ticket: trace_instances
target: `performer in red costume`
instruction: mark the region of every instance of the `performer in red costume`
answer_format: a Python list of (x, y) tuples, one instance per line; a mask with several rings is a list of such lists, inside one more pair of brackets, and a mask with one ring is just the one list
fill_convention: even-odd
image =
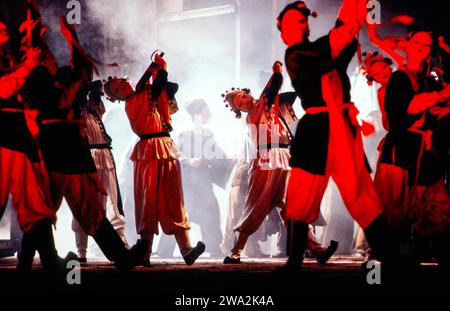
[[(115, 263), (120, 270), (127, 271), (133, 268), (140, 254), (138, 246), (128, 251), (123, 242), (106, 217), (106, 213), (99, 198), (99, 193), (106, 193), (97, 176), (94, 162), (90, 153), (86, 136), (80, 125), (79, 117), (76, 112), (76, 100), (82, 100), (84, 96), (82, 86), (90, 82), (95, 68), (88, 54), (79, 44), (76, 31), (73, 25), (69, 25), (65, 19), (61, 17), (61, 31), (65, 35), (71, 50), (71, 67), (61, 67), (54, 78), (47, 66), (36, 67), (29, 76), (21, 91), (22, 101), (32, 108), (39, 110), (38, 121), (38, 132), (40, 147), (50, 179), (50, 189), (52, 200), (52, 206), (56, 213), (65, 197), (75, 219), (79, 222), (84, 231), (93, 237), (107, 258)], [(26, 267), (31, 266), (35, 248), (31, 242), (26, 249), (26, 255), (21, 258), (20, 264)]]
[(271, 210), (276, 207), (284, 208), (285, 192), (290, 169), (289, 164), (290, 157), (288, 147), (290, 143), (290, 139), (288, 127), (279, 116), (279, 98), (278, 94), (283, 82), (282, 71), (282, 64), (278, 61), (273, 64), (273, 73), (258, 101), (255, 101), (248, 90), (236, 90), (225, 95), (225, 100), (239, 116), (242, 111), (248, 112), (247, 123), (250, 127), (250, 134), (255, 146), (257, 146), (257, 154), (250, 164), (249, 183), (243, 213), (235, 229), (237, 239), (232, 249), (231, 254), (224, 259), (224, 264), (234, 264), (240, 262), (240, 256), (250, 235), (255, 233)]
[(346, 72), (348, 65), (356, 52), (357, 44), (356, 35), (364, 24), (367, 16), (366, 0), (344, 0), (335, 27), (325, 36), (313, 42), (309, 41), (310, 30), (308, 20), (310, 15), (314, 15), (303, 1), (297, 1), (286, 6), (280, 14), (277, 21), (282, 40), (288, 46), (285, 57), (286, 66), (294, 88), (301, 101), (306, 114), (300, 121), (291, 148), (291, 162), (292, 170), (287, 192), (286, 218), (290, 220), (288, 226), (289, 241), (288, 246), (289, 259), (285, 268), (297, 270), (301, 265), (306, 244), (309, 224), (315, 221), (319, 214), (321, 200), (330, 176), (334, 180), (351, 215), (364, 230), (368, 241), (380, 259), (388, 261), (395, 258), (394, 245), (389, 236), (389, 230), (385, 218), (381, 215), (382, 207), (370, 177), (364, 155), (360, 131), (356, 119), (357, 111), (350, 98), (350, 82)]
[[(387, 86), (385, 98), (385, 107), (390, 129), (383, 143), (375, 181), (376, 188), (385, 207), (384, 211), (390, 225), (394, 229), (399, 244), (411, 239), (411, 225), (415, 234), (433, 238), (439, 265), (450, 271), (450, 252), (448, 247), (450, 239), (450, 199), (444, 181), (448, 163), (447, 158), (449, 143), (448, 139), (450, 86), (442, 83), (432, 75), (431, 59), (432, 51), (439, 45), (430, 30), (418, 28), (410, 31), (406, 45), (406, 64), (393, 74)], [(416, 261), (414, 256), (408, 258)]]
[[(154, 235), (158, 233), (158, 222), (166, 235), (174, 235), (181, 253), (187, 265), (192, 265), (205, 249), (204, 243), (199, 241), (195, 247), (191, 246), (190, 239), (188, 231), (190, 227), (185, 210), (183, 195), (180, 164), (178, 158), (179, 153), (175, 144), (170, 137), (171, 126), (170, 107), (169, 102), (173, 102), (178, 85), (168, 82), (167, 64), (160, 55), (156, 54), (154, 60), (138, 83), (134, 93), (130, 84), (124, 79), (110, 79), (105, 85), (105, 92), (109, 95), (111, 100), (126, 100), (125, 107), (133, 132), (140, 137), (140, 141), (135, 145), (131, 158), (134, 164), (135, 211), (137, 232), (141, 235), (140, 245), (147, 251), (142, 260), (142, 265), (149, 267)], [(148, 83), (152, 77), (152, 84)]]
[[(3, 45), (10, 40), (4, 24), (0, 21), (0, 218), (4, 211), (9, 193), (12, 193), (12, 203), (17, 212), (19, 225), (24, 233), (22, 240), (22, 248), (19, 256), (19, 260), (26, 256), (28, 246), (32, 243), (33, 257), (36, 249), (39, 252), (42, 264), (47, 271), (58, 272), (65, 268), (64, 260), (60, 259), (55, 248), (51, 225), (52, 226), (56, 219), (48, 186), (49, 182), (47, 172), (40, 151), (36, 142), (36, 110), (22, 104), (18, 95), (32, 71), (41, 63), (43, 54), (40, 49), (29, 46), (23, 46), (26, 51), (26, 57), (24, 62), (16, 66), (12, 57), (3, 51)], [(31, 265), (22, 267), (19, 263), (18, 269), (22, 271), (31, 269)], [(68, 259), (74, 257), (69, 255)]]

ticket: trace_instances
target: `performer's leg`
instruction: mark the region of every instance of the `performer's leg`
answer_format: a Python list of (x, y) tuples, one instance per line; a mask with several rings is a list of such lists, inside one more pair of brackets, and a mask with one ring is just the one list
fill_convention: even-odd
[(113, 169), (100, 169), (102, 170), (97, 170), (97, 174), (107, 193), (106, 197), (100, 193), (106, 211), (107, 217), (127, 247), (128, 247), (128, 243), (125, 234), (125, 223), (124, 216), (120, 214), (118, 206), (118, 188), (115, 170)]
[(143, 255), (141, 259), (139, 260), (138, 265), (141, 265), (145, 267), (150, 267), (150, 256), (151, 256), (154, 237), (154, 234), (150, 233), (148, 234), (141, 234), (141, 238), (138, 242), (138, 243)]
[(14, 153), (7, 149), (0, 147), (0, 219), (1, 219), (6, 208), (7, 203), (10, 190), (11, 183), (12, 173), (14, 167), (13, 162), (14, 164)]
[(199, 241), (196, 247), (191, 247), (191, 245), (188, 231), (190, 227), (184, 206), (183, 192), (182, 185), (180, 164), (178, 160), (160, 160), (158, 164), (158, 171), (159, 175), (157, 193), (157, 204), (159, 220), (163, 231), (167, 234), (174, 234), (181, 253), (187, 265), (192, 265), (195, 261), (205, 250), (205, 246), (203, 242)]
[(75, 239), (78, 255), (80, 259), (80, 262), (86, 262), (88, 242), (88, 236), (83, 230), (79, 223), (73, 218), (72, 223), (72, 230), (74, 231), (75, 235)]
[(411, 208), (411, 211), (416, 217), (414, 225), (414, 229), (420, 234), (432, 237), (434, 246), (436, 251), (436, 257), (441, 270), (446, 273), (450, 273), (450, 201), (450, 197), (447, 191), (444, 180), (442, 179), (437, 182), (428, 186), (419, 186), (416, 188), (414, 204)]
[(184, 260), (187, 265), (192, 265), (197, 259), (205, 250), (205, 245), (203, 242), (199, 241), (195, 247), (191, 246), (189, 234), (187, 229), (185, 230), (181, 229), (174, 233), (179, 249), (182, 255)]
[[(158, 221), (160, 216), (158, 212), (158, 203), (159, 199), (158, 194), (159, 169), (159, 161), (155, 160), (150, 160), (146, 161), (134, 161), (134, 189), (135, 211), (136, 230), (143, 240), (158, 233)], [(171, 191), (170, 189), (166, 195), (170, 195)]]
[(117, 268), (124, 271), (132, 269), (136, 263), (137, 258), (141, 256), (141, 249), (138, 245), (130, 251), (127, 250), (122, 240), (106, 217), (105, 211), (98, 197), (98, 191), (104, 191), (95, 173), (87, 173), (83, 174), (75, 174), (67, 176), (68, 181), (68, 187), (65, 195), (66, 199), (75, 219), (79, 222), (84, 231), (92, 236), (99, 246), (102, 251), (109, 260), (114, 262)]
[(235, 242), (236, 238), (235, 233), (233, 229), (237, 224), (242, 214), (243, 207), (245, 203), (245, 192), (241, 186), (232, 186), (229, 197), (229, 204), (226, 223), (225, 230), (224, 238), (221, 244), (221, 247), (224, 252), (228, 252), (233, 246)]
[(285, 219), (297, 220), (307, 224), (313, 223), (317, 218), (320, 212), (320, 204), (328, 182), (328, 176), (312, 174), (300, 168), (292, 168), (288, 182), (287, 191), (285, 213)]
[(308, 224), (313, 223), (317, 218), (320, 212), (320, 204), (328, 182), (328, 176), (315, 175), (299, 168), (293, 168), (291, 171), (287, 191), (286, 208), (285, 217), (288, 223), (287, 251), (289, 258), (285, 267), (287, 271), (299, 269), (303, 260), (303, 254), (306, 247), (308, 231)]
[(100, 182), (97, 177), (96, 173), (85, 173), (83, 174), (74, 174), (66, 175), (67, 181), (67, 187), (64, 195), (75, 219), (87, 234), (94, 235), (100, 226), (100, 225), (106, 218), (106, 213), (99, 198), (98, 193), (104, 190)]
[[(44, 184), (42, 179), (37, 178), (37, 170), (44, 168), (38, 163), (32, 163), (25, 154), (11, 151), (14, 155), (11, 189), (13, 206), (15, 207), (19, 223), (21, 228), (24, 233), (21, 247), (21, 251), (18, 257), (19, 261), (17, 268), (22, 271), (26, 271), (31, 270), (34, 256), (37, 249), (45, 269), (51, 272), (57, 272), (64, 267), (64, 261), (58, 257), (57, 252), (54, 246), (53, 234), (51, 226), (54, 222), (56, 218), (56, 212), (53, 207), (49, 193), (50, 189), (50, 183)], [(66, 259), (76, 258), (75, 254), (69, 253)], [(39, 172), (45, 176), (48, 172)]]
[(433, 238), (434, 245), (436, 250), (436, 259), (437, 257), (439, 267), (443, 274), (444, 278), (450, 276), (450, 246), (449, 248), (450, 242), (450, 230), (448, 230), (442, 233), (441, 233)]
[[(55, 247), (52, 226), (53, 219), (41, 219), (33, 225), (33, 226), (28, 232), (24, 233), (22, 243), (22, 252), (19, 258), (20, 260), (19, 264), (17, 268), (21, 271), (27, 271), (31, 269), (31, 264), (34, 256), (34, 249), (36, 249), (40, 256), (41, 262), (45, 270), (51, 273), (59, 274), (64, 272), (67, 268), (67, 262), (76, 259), (76, 254), (69, 252), (65, 259), (61, 259), (58, 255), (58, 253)], [(32, 249), (32, 254), (28, 252)], [(28, 263), (30, 259), (31, 263)]]
[(315, 256), (317, 261), (321, 264), (325, 264), (331, 257), (335, 252), (336, 251), (338, 246), (338, 242), (333, 240), (330, 241), (330, 245), (326, 248), (318, 241), (316, 236), (311, 225), (310, 224), (308, 234), (307, 247), (311, 253)]
[(392, 230), (399, 233), (408, 229), (411, 225), (408, 213), (410, 206), (410, 188), (408, 184), (408, 171), (392, 164), (379, 163), (374, 181), (374, 185), (377, 193), (382, 203), (383, 213), (387, 219), (388, 223)]
[(237, 225), (234, 229), (236, 233), (236, 241), (231, 251), (231, 254), (224, 259), (225, 264), (239, 263), (240, 259), (241, 253), (245, 246), (249, 236), (257, 230), (264, 220), (270, 211), (274, 206), (274, 194), (277, 190), (277, 188), (273, 188), (275, 175), (274, 170), (264, 170), (257, 168), (251, 169), (248, 190), (243, 213)]
[(208, 247), (207, 251), (211, 257), (222, 257), (223, 253), (220, 247), (220, 242), (222, 241), (223, 237), (220, 225), (220, 212), (218, 203), (215, 196), (208, 205), (210, 209), (204, 216), (205, 216), (201, 224), (199, 224), (201, 229), (202, 239)]
[[(329, 152), (329, 157), (330, 165), (328, 168), (340, 192), (344, 202), (350, 214), (361, 227), (364, 231), (367, 241), (376, 255), (380, 260), (393, 263), (398, 260), (396, 245), (394, 238), (385, 218), (382, 214), (382, 205), (380, 200), (365, 164), (364, 155), (361, 138), (358, 133), (356, 138), (352, 138), (350, 130), (346, 129), (346, 131), (339, 132), (332, 134)], [(348, 136), (345, 140), (348, 144), (339, 144), (339, 138), (335, 135), (340, 133)]]
[(303, 259), (304, 252), (307, 246), (307, 238), (309, 229), (307, 224), (303, 222), (299, 221), (292, 220), (288, 220), (287, 225), (287, 230), (288, 234), (287, 241), (287, 250), (288, 260), (286, 264), (283, 268), (288, 271), (297, 271), (301, 266)]
[(17, 212), (18, 221), (23, 232), (27, 232), (37, 222), (42, 219), (49, 219), (56, 220), (56, 211), (53, 206), (52, 200), (47, 194), (50, 188), (50, 184), (41, 184), (36, 175), (35, 166), (24, 153), (15, 152), (11, 185), (12, 203)]

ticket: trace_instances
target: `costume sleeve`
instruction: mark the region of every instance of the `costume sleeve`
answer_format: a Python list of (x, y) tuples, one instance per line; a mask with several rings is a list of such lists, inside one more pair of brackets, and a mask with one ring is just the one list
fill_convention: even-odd
[(272, 78), (270, 79), (263, 92), (263, 95), (265, 95), (267, 99), (267, 108), (270, 109), (275, 102), (276, 97), (278, 94), (280, 90), (283, 83), (283, 77), (281, 73), (276, 72), (272, 74)]
[(414, 96), (414, 91), (409, 77), (404, 72), (398, 71), (393, 73), (390, 79), (386, 90), (385, 101), (385, 107), (391, 131), (403, 131), (410, 127), (407, 117), (408, 116), (407, 111), (408, 107)]
[(30, 74), (33, 69), (37, 64), (35, 62), (27, 61), (22, 65), (15, 71), (9, 74), (0, 77), (0, 99), (6, 99), (18, 93), (19, 91), (25, 83), (27, 78)]
[(328, 36), (324, 36), (314, 42), (303, 44), (294, 45), (287, 50), (285, 60), (286, 68), (288, 68), (289, 74), (292, 84), (302, 99), (306, 102), (313, 101), (321, 97), (320, 81), (322, 75), (331, 69), (332, 62), (330, 48), (330, 42)]
[(252, 124), (258, 124), (261, 118), (261, 117), (265, 110), (269, 110), (275, 102), (276, 98), (281, 87), (283, 82), (282, 74), (276, 72), (272, 74), (272, 75), (261, 95), (259, 100), (256, 105), (249, 114), (250, 120)]
[(156, 77), (152, 85), (152, 100), (154, 100), (158, 98), (166, 87), (168, 79), (168, 74), (166, 70), (162, 69), (161, 68), (158, 72)]
[(367, 0), (344, 0), (339, 12), (338, 19), (335, 27), (331, 31), (329, 37), (330, 38), (331, 54), (332, 58), (337, 58), (346, 47), (354, 41), (355, 37), (361, 29), (365, 22), (367, 15)]

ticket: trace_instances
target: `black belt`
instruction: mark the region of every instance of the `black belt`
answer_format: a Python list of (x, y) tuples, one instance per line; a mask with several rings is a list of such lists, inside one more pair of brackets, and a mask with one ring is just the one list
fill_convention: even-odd
[(274, 149), (275, 148), (280, 148), (287, 149), (291, 146), (288, 144), (269, 144), (265, 145), (262, 145), (258, 146), (258, 151)]
[(109, 144), (90, 144), (89, 147), (91, 149), (112, 149), (111, 145)]
[(170, 134), (167, 132), (158, 132), (160, 133), (144, 134), (139, 136), (141, 140), (146, 140), (155, 138), (166, 137), (170, 137)]

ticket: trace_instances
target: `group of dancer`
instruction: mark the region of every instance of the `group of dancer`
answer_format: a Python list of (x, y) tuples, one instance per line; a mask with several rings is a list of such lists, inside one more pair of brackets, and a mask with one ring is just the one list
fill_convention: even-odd
[[(249, 90), (237, 88), (223, 94), (224, 100), (238, 118), (245, 112), (251, 142), (255, 147), (255, 155), (248, 164), (240, 163), (233, 184), (234, 202), (240, 205), (229, 220), (235, 234), (229, 255), (225, 257), (223, 264), (239, 264), (246, 244), (258, 245), (254, 235), (269, 214), (287, 235), (284, 241), (288, 258), (284, 271), (300, 270), (306, 248), (315, 253), (320, 263), (325, 263), (338, 247), (334, 240), (327, 249), (316, 242), (311, 226), (319, 217), (322, 198), (331, 177), (335, 183), (350, 214), (360, 226), (371, 249), (372, 256), (387, 265), (395, 266), (418, 263), (416, 253), (404, 254), (401, 245), (410, 240), (428, 239), (432, 242), (439, 265), (448, 271), (450, 264), (450, 200), (445, 181), (448, 167), (450, 94), (448, 66), (450, 48), (429, 29), (414, 26), (403, 41), (379, 38), (374, 25), (368, 25), (370, 38), (387, 56), (375, 53), (364, 53), (363, 68), (368, 81), (379, 83), (378, 96), (384, 126), (388, 133), (379, 146), (380, 154), (374, 181), (363, 149), (362, 134), (368, 126), (357, 121), (358, 111), (351, 100), (347, 69), (359, 47), (357, 39), (368, 14), (366, 0), (344, 0), (335, 25), (328, 34), (310, 42), (309, 16), (316, 17), (303, 1), (296, 1), (286, 6), (276, 18), (282, 41), (287, 45), (284, 63), (295, 92), (279, 94), (283, 83), (283, 65), (279, 60), (273, 64), (271, 77), (257, 101)], [(175, 97), (179, 85), (168, 80), (167, 64), (162, 54), (156, 54), (134, 89), (126, 78), (110, 78), (105, 82), (92, 80), (97, 70), (94, 60), (80, 45), (75, 27), (61, 17), (61, 31), (67, 41), (71, 54), (70, 66), (59, 67), (44, 40), (45, 29), (37, 7), (30, 6), (30, 17), (21, 28), (26, 32), (22, 44), (25, 60), (18, 64), (1, 47), (10, 39), (5, 24), (0, 23), (0, 211), (4, 210), (10, 193), (24, 234), (18, 267), (22, 271), (30, 271), (35, 252), (39, 252), (43, 266), (50, 271), (62, 271), (68, 259), (86, 260), (87, 236), (92, 236), (106, 256), (121, 270), (128, 271), (138, 265), (149, 267), (153, 241), (160, 225), (165, 234), (174, 236), (186, 264), (192, 265), (207, 247), (201, 241), (193, 248), (189, 235), (190, 223), (185, 209), (179, 150), (170, 136), (173, 115), (178, 109)], [(111, 143), (102, 121), (105, 109), (101, 98), (105, 93), (110, 101), (124, 102), (131, 129), (140, 138), (130, 155), (134, 165), (134, 192), (136, 228), (140, 238), (131, 248), (124, 234), (124, 219)], [(63, 259), (57, 255), (51, 228), (64, 197), (73, 213), (78, 255), (70, 253)], [(305, 114), (299, 121), (292, 106), (298, 96)], [(433, 66), (432, 57), (436, 51), (441, 54), (442, 67)], [(245, 192), (241, 193), (240, 178), (244, 173), (249, 175)], [(192, 210), (203, 201), (191, 199)], [(298, 125), (294, 134), (289, 126), (296, 120)], [(211, 245), (212, 253), (221, 253), (217, 245)], [(200, 112), (205, 107), (197, 102), (196, 106)], [(393, 61), (399, 68), (393, 73)]]
[[(364, 53), (363, 67), (369, 83), (375, 81), (380, 84), (378, 95), (384, 126), (388, 133), (380, 145), (380, 154), (374, 182), (370, 175), (370, 168), (364, 154), (361, 134), (371, 127), (366, 123), (360, 124), (356, 118), (359, 112), (351, 101), (347, 69), (358, 48), (357, 35), (366, 22), (367, 6), (366, 0), (344, 0), (335, 27), (326, 35), (313, 42), (309, 40), (309, 16), (316, 16), (303, 1), (297, 1), (286, 6), (278, 16), (277, 25), (283, 41), (287, 46), (285, 62), (291, 82), (305, 112), (298, 124), (295, 135), (290, 135), (282, 100), (278, 93), (282, 82), (281, 63), (275, 62), (272, 79), (257, 102), (243, 88), (226, 93), (226, 100), (234, 110), (248, 112), (247, 123), (268, 124), (268, 133), (257, 132), (254, 141), (258, 148), (257, 158), (251, 162), (249, 185), (243, 214), (235, 229), (237, 238), (230, 255), (224, 259), (224, 263), (239, 263), (241, 252), (249, 236), (255, 232), (268, 212), (276, 206), (281, 207), (288, 232), (287, 251), (289, 258), (284, 269), (294, 272), (300, 268), (308, 244), (309, 226), (319, 217), (321, 200), (330, 178), (336, 183), (347, 209), (362, 229), (371, 250), (371, 256), (390, 266), (410, 267), (420, 262), (419, 251), (404, 251), (403, 243), (427, 239), (431, 242), (440, 267), (448, 271), (450, 260), (450, 199), (445, 183), (448, 163), (449, 137), (449, 88), (446, 71), (448, 63), (449, 49), (442, 37), (438, 38), (431, 30), (415, 26), (410, 29), (408, 37), (402, 40), (382, 39), (376, 34), (376, 25), (368, 25), (370, 37), (375, 45), (392, 57), (399, 67), (394, 74), (391, 60), (376, 53)], [(442, 67), (433, 67), (431, 60), (434, 52), (441, 52)], [(270, 137), (267, 141), (277, 143), (260, 145), (259, 137)]]
[[(93, 74), (97, 72), (94, 60), (80, 45), (75, 27), (68, 24), (63, 16), (60, 21), (61, 32), (66, 38), (71, 54), (70, 66), (59, 67), (44, 40), (45, 28), (41, 20), (38, 7), (30, 4), (28, 20), (21, 26), (25, 33), (22, 48), (25, 54), (25, 60), (18, 64), (2, 48), (11, 39), (4, 24), (0, 22), (1, 68), (1, 107), (0, 182), (1, 196), (0, 206), (2, 215), (10, 193), (23, 234), (22, 244), (19, 256), (18, 271), (30, 271), (37, 250), (44, 268), (53, 273), (65, 272), (67, 261), (75, 259), (84, 262), (88, 235), (92, 236), (106, 257), (122, 271), (128, 271), (137, 265), (148, 266), (153, 235), (158, 233), (158, 221), (166, 233), (175, 235), (186, 264), (191, 265), (203, 252), (206, 246), (200, 241), (195, 248), (191, 246), (188, 232), (189, 226), (183, 204), (180, 169), (176, 149), (168, 133), (170, 126), (170, 110), (178, 86), (167, 81), (167, 73), (163, 59), (158, 55), (145, 73), (134, 92), (127, 84), (109, 81), (103, 86), (101, 81), (93, 81)], [(104, 109), (101, 99), (102, 89), (113, 90), (127, 99), (126, 109), (132, 128), (142, 138), (136, 145), (132, 158), (135, 163), (136, 205), (136, 223), (141, 239), (130, 249), (123, 233), (123, 219), (114, 161), (111, 151), (111, 139), (106, 132), (101, 119)], [(64, 258), (59, 258), (54, 242), (52, 227), (64, 197), (74, 217), (73, 223), (80, 257), (71, 252)]]

